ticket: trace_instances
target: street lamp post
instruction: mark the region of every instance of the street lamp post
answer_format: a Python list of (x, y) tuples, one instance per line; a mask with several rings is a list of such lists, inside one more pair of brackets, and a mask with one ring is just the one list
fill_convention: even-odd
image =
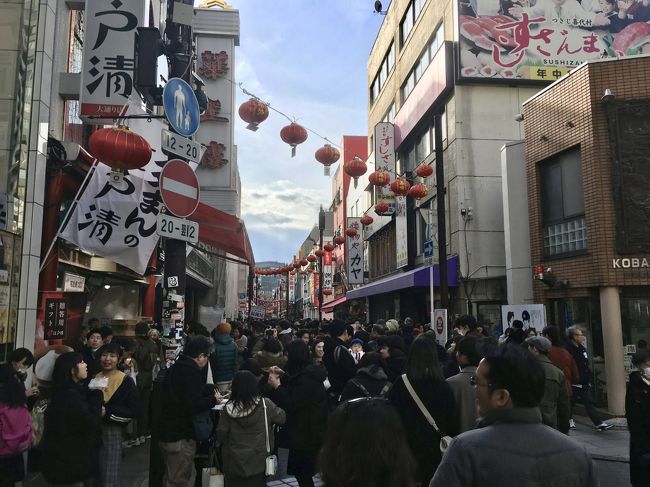
[[(319, 306), (319, 326), (321, 326), (322, 318), (323, 290), (323, 257), (322, 253), (319, 257), (319, 288), (318, 292)], [(322, 251), (323, 247), (323, 237), (325, 226), (325, 213), (321, 205), (319, 212), (319, 218), (318, 222), (319, 232), (319, 247)]]
[(448, 309), (448, 291), (447, 268), (446, 235), (446, 225), (445, 188), (442, 137), (442, 115), (439, 113), (434, 116), (435, 157), (436, 167), (436, 192), (437, 212), (439, 255), (440, 297), (442, 309)]

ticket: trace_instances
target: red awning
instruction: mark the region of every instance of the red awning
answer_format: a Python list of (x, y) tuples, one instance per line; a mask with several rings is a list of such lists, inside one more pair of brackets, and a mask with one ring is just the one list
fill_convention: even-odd
[(329, 302), (324, 303), (322, 311), (325, 312), (330, 312), (334, 309), (333, 308), (340, 304), (341, 304), (347, 300), (347, 297), (348, 296), (344, 295), (339, 298)]
[(237, 217), (211, 207), (203, 203), (199, 203), (197, 210), (188, 218), (199, 223), (199, 240), (204, 243), (211, 245), (240, 258), (245, 260), (249, 266), (254, 267), (255, 265), (254, 257), (244, 222)]

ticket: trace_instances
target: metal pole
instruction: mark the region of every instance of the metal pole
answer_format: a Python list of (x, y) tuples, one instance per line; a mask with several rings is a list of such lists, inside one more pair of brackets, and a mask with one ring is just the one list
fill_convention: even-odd
[(286, 275), (286, 313), (285, 318), (289, 320), (289, 307), (290, 301), (289, 296), (290, 276), (290, 272), (292, 271), (288, 271)]
[[(435, 308), (434, 299), (434, 282), (433, 278), (434, 274), (433, 269), (434, 271), (433, 256), (431, 259), (429, 266), (429, 278), (430, 284), (429, 288), (430, 296), (430, 321), (431, 329), (435, 329), (434, 326), (434, 312)], [(428, 221), (430, 232), (430, 237), (433, 242), (432, 234), (433, 214), (431, 205), (428, 211)]]
[[(319, 320), (319, 326), (321, 326), (322, 320), (323, 289), (323, 254), (319, 258), (319, 288), (318, 292), (319, 306), (319, 310), (318, 314)], [(322, 251), (323, 247), (323, 237), (325, 225), (325, 214), (321, 205), (319, 213), (319, 247)]]
[(442, 115), (438, 112), (434, 117), (435, 154), (436, 168), (436, 197), (437, 207), (439, 259), (440, 293), (441, 309), (448, 309), (448, 291), (447, 268), (446, 237), (446, 229), (445, 186), (445, 180), (443, 154), (442, 139)]

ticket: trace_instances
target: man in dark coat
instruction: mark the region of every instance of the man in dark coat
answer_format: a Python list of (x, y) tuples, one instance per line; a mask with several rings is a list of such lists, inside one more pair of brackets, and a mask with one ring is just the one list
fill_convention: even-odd
[(337, 402), (347, 381), (355, 375), (355, 364), (354, 359), (347, 347), (347, 342), (349, 338), (347, 327), (343, 321), (339, 320), (335, 320), (330, 324), (329, 329), (331, 338), (325, 341), (323, 362), (327, 370), (328, 376), (331, 386), (329, 393), (332, 398)]
[(650, 350), (641, 350), (632, 357), (632, 364), (640, 370), (630, 373), (626, 396), (626, 417), (630, 434), (630, 479), (633, 487), (647, 487), (650, 483)]
[(592, 392), (591, 391), (593, 374), (589, 365), (587, 350), (582, 344), (585, 338), (583, 330), (576, 326), (572, 326), (567, 329), (568, 342), (565, 347), (572, 356), (576, 363), (580, 376), (579, 383), (572, 384), (573, 392), (571, 399), (572, 411), (576, 401), (581, 401), (595, 427), (600, 431), (606, 431), (613, 426), (604, 422), (593, 406)]
[(164, 486), (187, 485), (194, 472), (194, 458), (196, 451), (196, 439), (193, 422), (194, 415), (210, 410), (216, 405), (219, 397), (212, 387), (205, 384), (201, 370), (207, 365), (212, 342), (206, 337), (198, 336), (191, 339), (185, 346), (182, 354), (173, 366), (167, 371), (162, 391), (162, 409), (160, 417), (160, 447), (165, 464)]
[(135, 445), (144, 443), (150, 434), (150, 418), (149, 416), (151, 391), (153, 383), (153, 370), (158, 360), (158, 348), (156, 344), (148, 335), (149, 327), (147, 323), (143, 321), (136, 324), (135, 328), (136, 338), (136, 346), (134, 354), (138, 369), (137, 381), (136, 383), (138, 391), (139, 403), (139, 409), (137, 419), (137, 437), (134, 443)]

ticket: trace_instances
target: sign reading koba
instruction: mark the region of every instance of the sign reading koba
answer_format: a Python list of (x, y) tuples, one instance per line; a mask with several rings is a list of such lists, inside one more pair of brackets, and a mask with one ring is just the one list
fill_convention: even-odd
[(612, 259), (612, 268), (615, 269), (646, 268), (650, 268), (650, 263), (648, 258), (640, 258), (618, 258)]

